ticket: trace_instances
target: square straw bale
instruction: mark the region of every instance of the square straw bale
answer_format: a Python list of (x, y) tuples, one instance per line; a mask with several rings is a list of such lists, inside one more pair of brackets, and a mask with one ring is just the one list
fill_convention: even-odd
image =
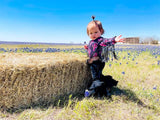
[(28, 54), (22, 53), (6, 53), (4, 54), (0, 54), (0, 107), (4, 109), (17, 108), (26, 107), (36, 103), (46, 102), (50, 103), (51, 102), (60, 96), (71, 94), (83, 93), (86, 86), (91, 77), (90, 71), (86, 63), (87, 56), (83, 55), (62, 53), (26, 53)]

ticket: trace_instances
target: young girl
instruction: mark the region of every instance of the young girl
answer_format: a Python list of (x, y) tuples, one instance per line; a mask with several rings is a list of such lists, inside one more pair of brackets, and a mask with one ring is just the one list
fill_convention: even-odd
[(118, 37), (108, 38), (110, 39), (101, 37), (103, 36), (100, 36), (104, 34), (104, 30), (100, 21), (96, 20), (93, 19), (96, 17), (92, 16), (93, 21), (89, 22), (89, 23), (87, 27), (87, 33), (91, 40), (90, 40), (89, 44), (84, 46), (85, 49), (87, 49), (89, 57), (88, 61), (87, 59), (87, 64), (89, 64), (91, 71), (92, 78), (93, 80), (92, 84), (89, 89), (85, 91), (85, 96), (87, 97), (94, 93), (95, 92), (94, 89), (102, 84), (103, 82), (100, 81), (102, 76), (102, 71), (106, 63), (101, 61), (101, 57), (102, 47), (100, 46), (106, 46), (106, 45), (110, 46), (113, 45), (118, 42), (124, 42), (124, 38), (121, 38), (122, 35), (116, 36)]

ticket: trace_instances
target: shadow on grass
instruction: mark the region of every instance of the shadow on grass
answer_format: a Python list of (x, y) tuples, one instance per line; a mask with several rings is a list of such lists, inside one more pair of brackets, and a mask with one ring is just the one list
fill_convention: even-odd
[[(80, 101), (84, 99), (84, 94), (77, 94), (73, 95), (68, 95), (62, 96), (53, 100), (55, 102), (49, 103), (46, 101), (35, 103), (34, 103), (31, 105), (27, 107), (19, 108), (20, 109), (11, 108), (6, 110), (7, 112), (12, 114), (13, 113), (20, 113), (27, 109), (38, 109), (45, 110), (49, 108), (60, 108), (60, 109), (64, 108), (68, 106), (70, 100), (71, 100), (71, 104), (70, 107), (74, 107), (78, 100), (79, 101)], [(111, 96), (107, 97), (102, 97), (100, 98), (94, 97), (95, 99), (99, 99), (103, 100), (107, 98), (107, 99), (112, 101), (112, 95), (119, 96), (121, 96), (124, 101), (129, 101), (137, 103), (140, 106), (145, 107), (149, 109), (155, 109), (153, 110), (157, 109), (152, 107), (153, 106), (148, 106), (143, 103), (136, 95), (134, 92), (128, 89), (120, 89), (117, 87), (113, 87), (111, 92)]]
[(18, 108), (11, 108), (5, 109), (7, 108), (1, 108), (0, 111), (2, 112), (6, 112), (11, 114), (16, 113), (20, 113), (28, 109), (36, 109), (47, 110), (49, 108), (64, 108), (68, 106), (69, 102), (69, 100), (71, 100), (73, 105), (76, 104), (76, 101), (80, 101), (85, 97), (81, 94), (77, 94), (73, 95), (69, 94), (71, 95), (66, 95), (60, 96), (56, 98), (53, 99), (53, 102), (44, 101), (40, 101), (35, 103), (32, 103), (31, 105)]
[(112, 90), (112, 93), (110, 94), (118, 96), (123, 96), (123, 98), (124, 100), (134, 102), (141, 106), (146, 107), (147, 107), (137, 96), (134, 92), (129, 89), (119, 89), (118, 87), (114, 87)]
[[(132, 90), (128, 89), (120, 89), (117, 87), (116, 87), (112, 88), (112, 90), (111, 95), (120, 96), (122, 96), (123, 99), (127, 101), (130, 101), (136, 103), (140, 106), (150, 109), (154, 110), (158, 110), (153, 106), (151, 106), (147, 105), (137, 97), (137, 96)], [(112, 97), (111, 98), (112, 100)]]
[[(49, 103), (46, 101), (35, 103), (34, 103), (31, 105), (27, 107), (19, 108), (20, 109), (11, 108), (4, 111), (7, 111), (9, 113), (20, 113), (27, 109), (38, 109), (45, 110), (49, 108), (64, 108), (68, 106), (70, 99), (72, 105), (70, 105), (70, 107), (74, 107), (78, 100), (79, 101), (80, 101), (84, 99), (84, 94), (77, 94), (73, 95), (68, 95), (62, 96), (53, 100), (54, 101)], [(112, 95), (119, 96), (121, 96), (124, 101), (130, 101), (138, 104), (139, 106), (146, 107), (146, 108), (156, 110), (156, 108), (152, 106), (149, 106), (143, 103), (132, 90), (128, 89), (120, 89), (117, 87), (113, 87), (111, 91), (111, 96), (107, 97), (108, 100), (112, 100)], [(95, 99), (106, 99), (106, 97), (99, 98), (95, 97)]]

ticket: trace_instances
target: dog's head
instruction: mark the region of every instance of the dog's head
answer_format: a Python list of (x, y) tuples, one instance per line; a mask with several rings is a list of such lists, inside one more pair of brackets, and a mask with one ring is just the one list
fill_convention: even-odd
[(117, 86), (118, 82), (117, 80), (116, 82), (116, 80), (111, 77), (113, 76), (108, 75), (106, 76), (102, 76), (102, 80), (107, 88), (112, 88), (113, 86)]

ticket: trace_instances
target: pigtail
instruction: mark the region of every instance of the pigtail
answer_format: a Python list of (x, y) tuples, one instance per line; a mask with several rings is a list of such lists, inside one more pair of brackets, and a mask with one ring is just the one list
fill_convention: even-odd
[(92, 16), (93, 21), (97, 27), (99, 27), (97, 23), (98, 22), (94, 20), (95, 18), (95, 16)]
[(96, 16), (92, 16), (93, 21), (94, 21), (95, 17)]

